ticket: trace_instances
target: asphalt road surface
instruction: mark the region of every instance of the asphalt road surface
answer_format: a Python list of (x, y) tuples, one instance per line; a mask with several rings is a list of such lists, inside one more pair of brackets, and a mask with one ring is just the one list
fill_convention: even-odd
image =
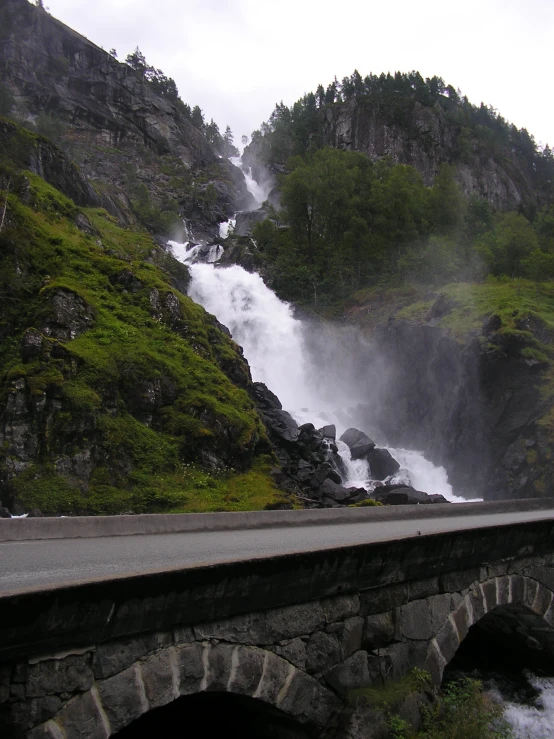
[(134, 575), (183, 569), (202, 565), (259, 558), (297, 552), (313, 551), (428, 534), (543, 520), (554, 519), (554, 509), (539, 511), (451, 516), (443, 518), (334, 524), (225, 531), (138, 535), (91, 538), (21, 541), (0, 543), (0, 596), (39, 590), (52, 587)]

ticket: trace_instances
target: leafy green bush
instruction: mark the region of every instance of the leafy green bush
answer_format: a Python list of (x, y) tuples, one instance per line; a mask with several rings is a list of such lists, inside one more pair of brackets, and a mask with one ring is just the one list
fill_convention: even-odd
[(432, 709), (428, 709), (424, 714), (423, 728), (417, 735), (425, 739), (507, 739), (512, 735), (507, 723), (502, 717), (502, 707), (498, 704), (493, 703), (483, 692), (483, 687), (480, 681), (466, 677), (458, 681), (448, 684), (443, 690), (440, 698)]

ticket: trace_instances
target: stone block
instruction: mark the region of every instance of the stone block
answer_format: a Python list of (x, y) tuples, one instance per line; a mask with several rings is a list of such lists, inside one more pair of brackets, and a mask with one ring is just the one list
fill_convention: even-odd
[(96, 678), (107, 678), (125, 670), (142, 657), (171, 643), (173, 636), (169, 633), (160, 633), (131, 638), (98, 645), (93, 657), (93, 671)]
[(510, 576), (510, 581), (511, 603), (516, 604), (523, 604), (525, 595), (525, 580), (523, 576), (516, 574)]
[(468, 606), (468, 613), (473, 625), (476, 623), (485, 615), (485, 606), (483, 600), (483, 594), (479, 586), (477, 588), (470, 590), (465, 597), (465, 600)]
[(440, 577), (441, 592), (448, 593), (461, 592), (465, 590), (475, 583), (479, 581), (479, 577), (480, 573), (479, 568), (473, 568), (459, 572), (454, 572), (442, 574)]
[(306, 661), (306, 670), (310, 673), (318, 673), (329, 669), (341, 661), (341, 649), (339, 641), (336, 634), (317, 631), (311, 636), (307, 644)]
[(539, 582), (553, 592), (554, 592), (554, 568), (543, 566), (529, 567), (525, 573), (527, 576)]
[(542, 616), (548, 611), (553, 600), (553, 595), (552, 591), (539, 583), (537, 587), (536, 595), (531, 607), (534, 612)]
[(51, 721), (50, 721), (35, 728), (26, 735), (26, 739), (64, 739), (64, 738), (58, 725)]
[(436, 642), (439, 649), (446, 662), (449, 662), (454, 656), (460, 644), (460, 639), (458, 635), (458, 631), (450, 619), (447, 619), (446, 623), (438, 633), (436, 637)]
[(15, 725), (25, 730), (47, 721), (55, 716), (61, 709), (64, 703), (56, 694), (12, 704), (11, 709), (10, 716)]
[(208, 670), (205, 679), (205, 689), (211, 692), (226, 691), (231, 675), (233, 651), (236, 647), (220, 644), (209, 649), (207, 654), (208, 660)]
[(275, 653), (284, 659), (290, 662), (300, 669), (305, 669), (306, 661), (306, 652), (307, 650), (305, 641), (298, 637), (290, 640), (286, 640), (275, 646)]
[(390, 645), (386, 649), (376, 651), (383, 661), (382, 674), (386, 680), (395, 680), (399, 679), (408, 673), (415, 667), (424, 668), (428, 649), (428, 642), (424, 641), (408, 641)]
[(182, 695), (190, 695), (199, 692), (200, 688), (205, 672), (203, 657), (204, 648), (199, 644), (194, 644), (181, 647), (177, 646), (175, 651), (177, 668), (179, 676), (179, 693)]
[(306, 603), (270, 610), (266, 612), (267, 637), (264, 643), (272, 643), (308, 634), (323, 628), (325, 624), (325, 617), (321, 602)]
[(182, 627), (180, 628), (176, 628), (173, 633), (173, 640), (176, 645), (178, 644), (191, 643), (195, 641), (195, 637), (194, 632), (192, 627)]
[(525, 588), (523, 601), (523, 605), (527, 606), (528, 608), (532, 609), (539, 587), (539, 583), (534, 580), (525, 577)]
[(497, 599), (498, 605), (506, 605), (510, 603), (510, 581), (509, 576), (505, 575), (503, 576), (497, 577), (496, 581), (497, 595)]
[(266, 652), (253, 648), (239, 646), (234, 653), (233, 658), (233, 663), (232, 678), (229, 682), (228, 691), (234, 693), (251, 696), (255, 693), (261, 681)]
[(405, 583), (398, 583), (396, 584), (364, 591), (360, 595), (360, 615), (367, 616), (382, 613), (393, 609), (408, 603), (409, 599), (409, 585)]
[(460, 642), (465, 638), (471, 625), (470, 618), (468, 611), (467, 601), (464, 600), (452, 614), (452, 616)]
[(487, 613), (493, 610), (498, 605), (497, 600), (496, 579), (492, 579), (485, 582), (481, 584), (481, 589), (483, 593), (484, 597), (485, 609)]
[[(249, 614), (245, 614), (216, 622), (194, 626), (194, 635), (196, 640), (216, 639), (232, 643), (253, 644), (265, 644), (272, 641), (268, 636), (266, 624), (266, 613), (253, 613)], [(280, 639), (285, 638), (281, 635)]]
[(278, 706), (284, 712), (295, 717), (302, 724), (307, 724), (320, 728), (324, 727), (333, 713), (338, 711), (342, 706), (334, 694), (313, 678), (300, 671), (296, 671), (288, 688)]
[(446, 663), (432, 642), (429, 646), (425, 663), (425, 668), (430, 674), (434, 685), (439, 686), (441, 685), (444, 668)]
[(266, 652), (265, 659), (265, 667), (262, 678), (254, 697), (273, 705), (277, 703), (278, 697), (288, 678), (293, 675), (296, 670), (294, 666), (270, 652)]
[(70, 700), (58, 714), (55, 720), (63, 732), (64, 739), (107, 739), (109, 734), (91, 690)]
[(357, 688), (368, 686), (371, 683), (368, 666), (368, 655), (366, 651), (360, 650), (346, 660), (325, 673), (324, 678), (329, 685), (341, 696), (346, 697), (349, 692)]
[(179, 694), (179, 682), (176, 661), (176, 655), (173, 648), (167, 648), (150, 656), (140, 663), (140, 668), (146, 696), (150, 709), (165, 705), (177, 698)]
[(360, 598), (358, 594), (348, 594), (322, 600), (321, 605), (325, 619), (327, 624), (340, 621), (346, 618), (359, 615), (360, 611)]
[(409, 601), (416, 600), (439, 594), (439, 579), (438, 576), (422, 580), (409, 583)]
[(410, 639), (423, 640), (432, 638), (442, 627), (446, 621), (452, 609), (452, 599), (450, 594), (445, 594), (430, 597), (419, 601), (413, 601), (400, 609), (400, 621), (403, 636)]
[(110, 723), (113, 732), (117, 732), (142, 715), (148, 708), (140, 676), (137, 672), (137, 666), (132, 666), (120, 673), (107, 679), (97, 681), (97, 690), (104, 711)]
[(10, 692), (10, 685), (12, 672), (12, 668), (9, 666), (0, 666), (0, 704), (4, 702), (8, 699)]
[(46, 660), (29, 666), (26, 687), (27, 698), (34, 698), (57, 693), (65, 693), (84, 692), (92, 686), (94, 678), (90, 664), (91, 660), (89, 654), (70, 655), (62, 659)]
[(354, 616), (345, 620), (343, 629), (337, 633), (339, 639), (341, 652), (341, 660), (345, 659), (355, 652), (361, 649), (362, 645), (362, 639), (364, 627), (364, 619), (359, 616)]
[(362, 642), (365, 649), (370, 650), (388, 645), (395, 638), (396, 626), (395, 611), (388, 611), (388, 612), (372, 615), (365, 618)]

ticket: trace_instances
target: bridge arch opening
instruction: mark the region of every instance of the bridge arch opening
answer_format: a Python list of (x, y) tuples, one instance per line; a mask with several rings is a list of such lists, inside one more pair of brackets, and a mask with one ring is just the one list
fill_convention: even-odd
[(113, 739), (151, 739), (156, 736), (166, 739), (184, 739), (193, 735), (203, 735), (209, 737), (224, 736), (229, 739), (258, 739), (262, 737), (269, 739), (310, 739), (313, 735), (305, 726), (272, 705), (248, 696), (222, 692), (202, 692), (181, 697), (166, 705), (149, 711), (113, 735)]
[(498, 605), (469, 628), (468, 632), (445, 669), (443, 681), (450, 679), (458, 671), (469, 672), (474, 669), (486, 672), (518, 673), (525, 669), (542, 674), (554, 675), (554, 628), (528, 606), (520, 604)]

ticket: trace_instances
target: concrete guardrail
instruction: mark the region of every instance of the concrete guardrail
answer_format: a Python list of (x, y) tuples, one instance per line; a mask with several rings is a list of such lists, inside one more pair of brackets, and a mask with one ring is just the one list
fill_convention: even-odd
[(232, 530), (354, 523), (368, 521), (417, 519), (498, 513), (551, 510), (554, 519), (554, 500), (526, 499), (454, 504), (437, 504), (329, 509), (317, 509), (177, 514), (154, 514), (98, 516), (0, 519), (0, 542), (48, 539), (83, 538), (228, 530)]

